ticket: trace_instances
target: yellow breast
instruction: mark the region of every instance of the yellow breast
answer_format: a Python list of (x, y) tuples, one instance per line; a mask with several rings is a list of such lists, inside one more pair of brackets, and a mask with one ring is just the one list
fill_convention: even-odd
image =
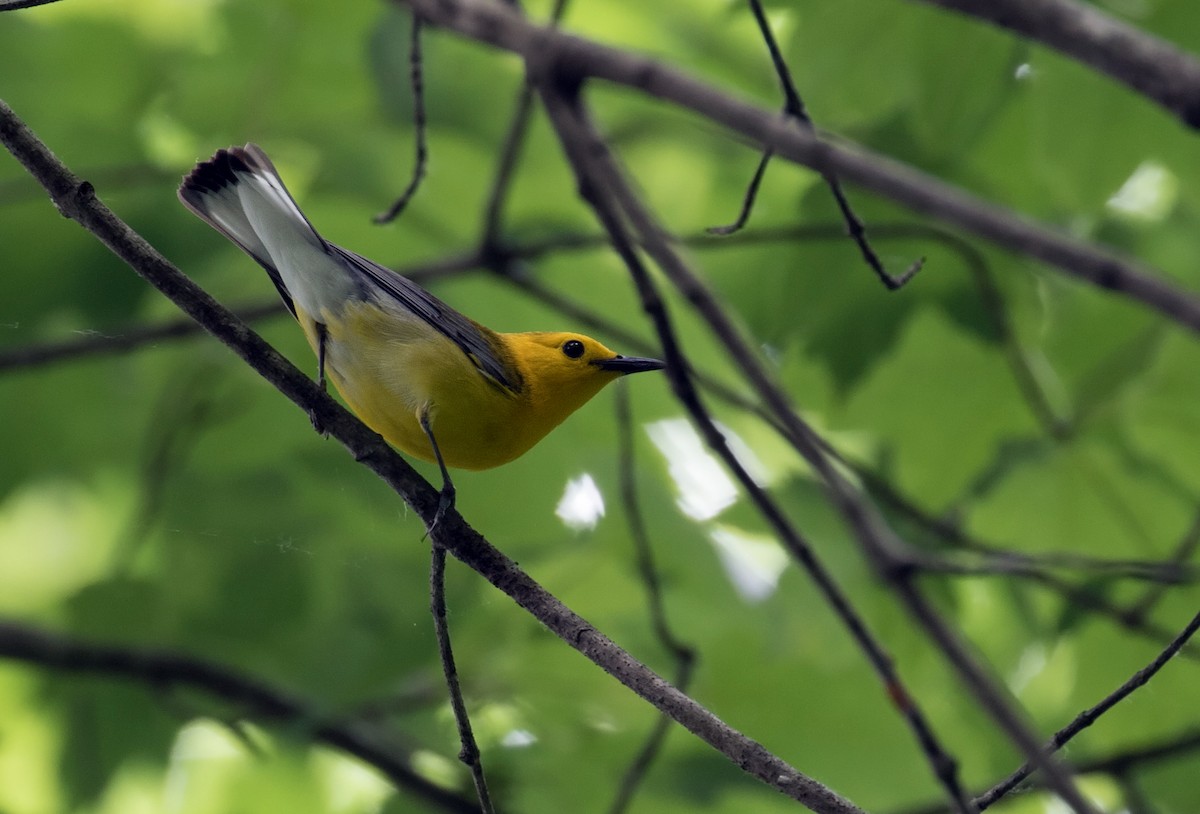
[[(532, 418), (527, 399), (505, 391), (483, 375), (459, 347), (419, 318), (384, 310), (370, 302), (350, 301), (339, 314), (323, 313), (322, 320), (326, 326), (326, 374), (351, 409), (368, 425), (401, 451), (426, 461), (435, 462), (433, 450), (418, 418), (428, 408), (431, 426), (447, 466), (473, 470), (495, 467), (518, 457), (546, 433), (532, 437), (528, 426)], [(301, 313), (297, 316), (315, 352), (317, 335), (311, 316)]]

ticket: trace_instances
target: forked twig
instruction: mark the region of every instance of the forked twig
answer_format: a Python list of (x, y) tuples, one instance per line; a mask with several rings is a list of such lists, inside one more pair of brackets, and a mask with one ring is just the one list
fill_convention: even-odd
[[(855, 242), (864, 260), (888, 290), (896, 290), (904, 286), (924, 266), (925, 258), (918, 258), (899, 276), (892, 275), (885, 268), (867, 239), (865, 226), (849, 202), (838, 177), (832, 170), (822, 170), (821, 174), (836, 202), (850, 237)], [(814, 131), (814, 125), (804, 106), (760, 0), (747, 0), (768, 50), (785, 98), (783, 113), (810, 131)], [(773, 148), (769, 146), (764, 149), (762, 156), (745, 194), (739, 215), (733, 223), (709, 228), (709, 234), (724, 236), (732, 234), (743, 228), (750, 217), (761, 183), (774, 152)]]

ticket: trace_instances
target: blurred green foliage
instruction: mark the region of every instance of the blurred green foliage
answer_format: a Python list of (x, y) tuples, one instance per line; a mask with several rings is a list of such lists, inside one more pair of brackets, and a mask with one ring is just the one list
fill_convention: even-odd
[[(427, 613), (427, 550), (421, 525), (392, 493), (214, 340), (158, 341), (130, 353), (5, 370), (0, 379), (0, 614), (96, 641), (171, 648), (232, 666), (308, 698), (325, 715), (380, 708), (420, 773), (466, 792)], [(1086, 288), (1001, 247), (977, 245), (1016, 335), (1008, 345), (962, 251), (921, 235), (875, 242), (892, 271), (925, 254), (928, 267), (902, 292), (886, 293), (844, 239), (693, 246), (688, 255), (772, 361), (805, 417), (927, 511), (952, 518), (981, 539), (1034, 555), (1060, 551), (1113, 559), (1164, 559), (1189, 527), (1200, 490), (1200, 351), (1193, 336), (1128, 301)], [(0, 94), (133, 227), (224, 303), (245, 303), (273, 296), (260, 270), (176, 203), (173, 187), (194, 161), (229, 143), (262, 143), (322, 233), (386, 264), (416, 264), (472, 248), (521, 75), (516, 59), (432, 30), (425, 37), (431, 165), (421, 193), (395, 226), (370, 224), (407, 182), (413, 150), (405, 13), (384, 3), (80, 0), (0, 15)], [(897, 0), (811, 0), (769, 6), (803, 96), (818, 124), (1081, 237), (1106, 240), (1190, 287), (1200, 287), (1197, 140), (1156, 107), (1065, 59), (968, 20)], [(744, 497), (722, 507), (708, 490), (681, 497), (666, 451), (642, 428), (683, 416), (661, 376), (633, 379), (638, 481), (674, 627), (701, 655), (692, 694), (728, 722), (869, 810), (890, 811), (937, 796), (933, 775), (862, 657), (801, 572), (781, 564)], [(308, 743), (302, 730), (223, 726), (238, 714), (211, 698), (0, 663), (0, 810), (15, 812), (394, 812), (426, 809), (354, 759)], [(448, 587), (459, 666), (503, 811), (601, 811), (654, 720), (654, 711), (566, 647), (474, 574), (452, 565)], [(499, 471), (457, 474), (460, 510), (473, 525), (592, 623), (666, 675), (674, 668), (652, 635), (619, 496), (613, 392), (603, 394), (524, 458)], [(1001, 577), (935, 578), (924, 583), (1048, 735), (1152, 658), (1159, 646), (1036, 584)], [(173, 318), (173, 308), (79, 228), (61, 218), (13, 160), (0, 161), (0, 344), (11, 349), (82, 335), (105, 337)], [(885, 642), (972, 788), (986, 784), (1020, 761), (869, 570), (804, 466), (754, 417), (714, 400), (714, 411), (760, 462), (763, 476)], [(688, 235), (733, 218), (757, 156), (714, 129), (623, 89), (594, 89), (598, 118), (669, 229)], [(587, 36), (652, 53), (770, 108), (780, 103), (755, 24), (742, 4), (651, 4), (606, 0), (571, 6), (566, 26)], [(645, 813), (796, 810), (678, 730), (634, 802)], [(546, 121), (537, 114), (506, 210), (505, 231), (516, 244), (568, 232), (596, 232)], [(1081, 761), (1168, 738), (1197, 721), (1196, 665), (1181, 660), (1078, 739), (1070, 756)], [(550, 253), (528, 265), (538, 281), (649, 340), (631, 284), (615, 256), (597, 251)], [(572, 326), (570, 319), (481, 270), (435, 283), (438, 295), (501, 331)], [(837, 224), (834, 202), (810, 172), (776, 162), (766, 177), (753, 226)], [(1197, 811), (1199, 757), (1156, 764), (1139, 783), (1163, 813)], [(1200, 11), (1188, 0), (1120, 4), (1136, 24), (1200, 52)], [(555, 513), (568, 481), (587, 472), (606, 500), (606, 513), (591, 530), (571, 530)], [(673, 303), (687, 348), (715, 379), (736, 384), (736, 369), (681, 301)], [(1017, 347), (1070, 436), (1052, 439), (1011, 371)], [(315, 366), (296, 326), (279, 318), (255, 326), (306, 370)], [(850, 191), (868, 226), (919, 222), (892, 203)], [(1172, 588), (1153, 620), (1177, 630), (1196, 608), (1195, 589)], [(1121, 788), (1099, 776), (1085, 786), (1108, 811), (1122, 808)], [(1142, 588), (1094, 579), (1087, 588), (1106, 600), (1135, 600)], [(730, 579), (749, 568), (767, 587), (752, 601)], [(941, 545), (899, 515), (895, 524), (917, 545)], [(1046, 811), (1036, 794), (1005, 807), (1010, 812)]]

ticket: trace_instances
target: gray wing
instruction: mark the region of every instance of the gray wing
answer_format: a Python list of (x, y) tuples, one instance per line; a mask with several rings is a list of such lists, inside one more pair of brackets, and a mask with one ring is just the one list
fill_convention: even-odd
[(411, 281), (396, 272), (357, 254), (326, 241), (326, 245), (333, 256), (340, 259), (353, 276), (357, 278), (366, 290), (382, 292), (396, 301), (406, 310), (416, 315), (459, 346), (477, 368), (502, 388), (512, 392), (520, 391), (522, 384), (519, 373), (501, 358), (493, 345), (476, 324)]

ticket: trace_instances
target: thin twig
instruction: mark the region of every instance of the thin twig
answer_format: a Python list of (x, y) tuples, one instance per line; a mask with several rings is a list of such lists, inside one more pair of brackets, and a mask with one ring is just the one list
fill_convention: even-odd
[(402, 717), (416, 712), (434, 709), (445, 702), (446, 694), (441, 682), (435, 682), (431, 674), (420, 673), (405, 682), (406, 686), (381, 696), (374, 697), (355, 703), (348, 713), (353, 719), (371, 722), (387, 718)]
[(921, 553), (916, 557), (915, 565), (930, 573), (964, 576), (1012, 576), (1030, 579), (1038, 579), (1051, 569), (1064, 569), (1084, 573), (1093, 578), (1100, 577), (1111, 580), (1124, 579), (1152, 582), (1161, 587), (1193, 583), (1200, 579), (1200, 573), (1193, 569), (1177, 570), (1166, 564), (1134, 560), (1109, 560), (1086, 558), (1037, 557), (1014, 551), (1006, 551), (985, 555), (970, 561)]
[[(631, 538), (634, 544), (638, 573), (644, 589), (652, 627), (659, 643), (671, 656), (675, 663), (674, 684), (686, 693), (695, 666), (696, 654), (693, 647), (681, 641), (672, 630), (667, 618), (661, 580), (643, 515), (637, 483), (633, 419), (628, 390), (622, 381), (616, 395), (616, 418), (619, 436), (618, 447), (618, 463), (621, 495)], [(664, 744), (672, 722), (667, 716), (660, 715), (638, 753), (625, 771), (614, 799), (608, 810), (610, 814), (623, 814), (632, 802), (633, 797)]]
[(708, 234), (720, 237), (731, 236), (741, 231), (747, 224), (752, 213), (757, 197), (758, 192), (774, 151), (768, 147), (763, 151), (758, 164), (744, 194), (739, 212), (734, 221), (721, 225), (707, 227), (705, 230)]
[(167, 650), (93, 644), (19, 623), (0, 620), (0, 657), (26, 662), (69, 673), (121, 676), (151, 687), (191, 687), (233, 703), (260, 720), (281, 722), (301, 729), (315, 740), (333, 746), (377, 768), (399, 788), (403, 788), (446, 811), (467, 814), (477, 810), (471, 801), (442, 789), (411, 769), (411, 752), (386, 741), (379, 732), (360, 723), (330, 720), (318, 707), (280, 689), (219, 664)]
[(1193, 728), (1165, 741), (1125, 749), (1115, 753), (1078, 763), (1079, 771), (1083, 773), (1119, 773), (1140, 767), (1146, 764), (1154, 764), (1183, 757), (1190, 757), (1200, 750), (1200, 729)]
[(163, 509), (168, 488), (175, 474), (186, 470), (190, 453), (199, 445), (205, 431), (219, 421), (219, 405), (227, 400), (215, 385), (215, 367), (197, 365), (182, 368), (177, 375), (178, 381), (170, 384), (159, 397), (148, 425), (148, 438), (142, 460), (137, 500), (112, 556), (114, 570), (122, 574), (129, 574), (139, 552), (149, 536)]
[(424, 97), (423, 64), (421, 46), (422, 17), (413, 11), (410, 32), (410, 80), (413, 99), (413, 117), (415, 148), (415, 159), (412, 174), (407, 186), (399, 197), (386, 211), (375, 216), (374, 222), (378, 224), (389, 223), (399, 216), (414, 196), (426, 173), (428, 156), (426, 137), (427, 133), (426, 111)]
[[(1108, 565), (1104, 560), (1090, 562), (1072, 557), (1064, 558), (1049, 555), (1044, 562), (1040, 559), (1032, 560), (1038, 567), (1016, 569), (1015, 575), (1034, 582), (1062, 597), (1070, 605), (1099, 615), (1159, 646), (1170, 640), (1173, 632), (1151, 623), (1138, 614), (1122, 608), (1091, 591), (1076, 586), (1048, 571), (1054, 568), (1077, 568), (1081, 570), (1099, 570)], [(839, 458), (866, 484), (869, 492), (887, 505), (933, 534), (953, 544), (985, 551), (995, 551), (997, 556), (1005, 557), (1005, 552), (982, 543), (965, 534), (954, 526), (929, 516), (897, 491), (878, 474), (843, 458)], [(1200, 651), (1190, 645), (1181, 652), (1184, 657), (1200, 662)], [(1020, 558), (1021, 554), (1010, 552)]]
[(458, 757), (470, 770), (475, 788), (481, 814), (495, 814), (484, 772), (481, 754), (474, 736), (462, 691), (453, 654), (447, 618), (445, 595), (445, 574), (446, 550), (435, 542), (431, 545), (430, 604), (442, 667), (457, 728), (461, 747)]
[[(1104, 714), (1139, 688), (1145, 685), (1173, 656), (1177, 654), (1200, 627), (1200, 614), (1197, 614), (1155, 659), (1132, 675), (1127, 681), (1095, 705), (1082, 712), (1065, 727), (1056, 732), (1046, 745), (1046, 751), (1058, 751), (1078, 733), (1090, 726)], [(1013, 790), (1035, 769), (1027, 762), (1010, 776), (975, 800), (981, 811), (992, 805)]]
[[(824, 452), (855, 475), (875, 498), (927, 532), (954, 547), (986, 555), (996, 571), (1003, 571), (1006, 563), (1014, 564), (1013, 575), (1033, 581), (1061, 595), (1069, 602), (1095, 612), (1161, 646), (1172, 637), (1173, 633), (1146, 621), (1135, 612), (1124, 609), (1099, 597), (1093, 592), (1075, 586), (1049, 572), (1057, 569), (1071, 570), (1158, 581), (1171, 584), (1185, 584), (1195, 581), (1198, 575), (1195, 570), (1176, 570), (1168, 563), (1104, 560), (1071, 553), (1046, 553), (1030, 555), (986, 543), (964, 532), (955, 524), (929, 515), (876, 471), (846, 456), (823, 439), (819, 439)], [(918, 556), (916, 564), (934, 570), (953, 570), (952, 566), (942, 569), (937, 562)], [(1182, 651), (1185, 657), (1200, 659), (1200, 654), (1190, 647)]]
[(647, 605), (655, 636), (666, 651), (675, 659), (677, 668), (682, 672), (689, 672), (696, 658), (694, 647), (680, 640), (672, 630), (667, 618), (661, 579), (641, 507), (641, 498), (636, 479), (636, 446), (634, 440), (632, 411), (627, 387), (623, 386), (618, 389), (616, 401), (619, 436), (618, 455), (622, 501), (627, 514), (629, 527), (634, 546), (638, 573), (645, 588)]

